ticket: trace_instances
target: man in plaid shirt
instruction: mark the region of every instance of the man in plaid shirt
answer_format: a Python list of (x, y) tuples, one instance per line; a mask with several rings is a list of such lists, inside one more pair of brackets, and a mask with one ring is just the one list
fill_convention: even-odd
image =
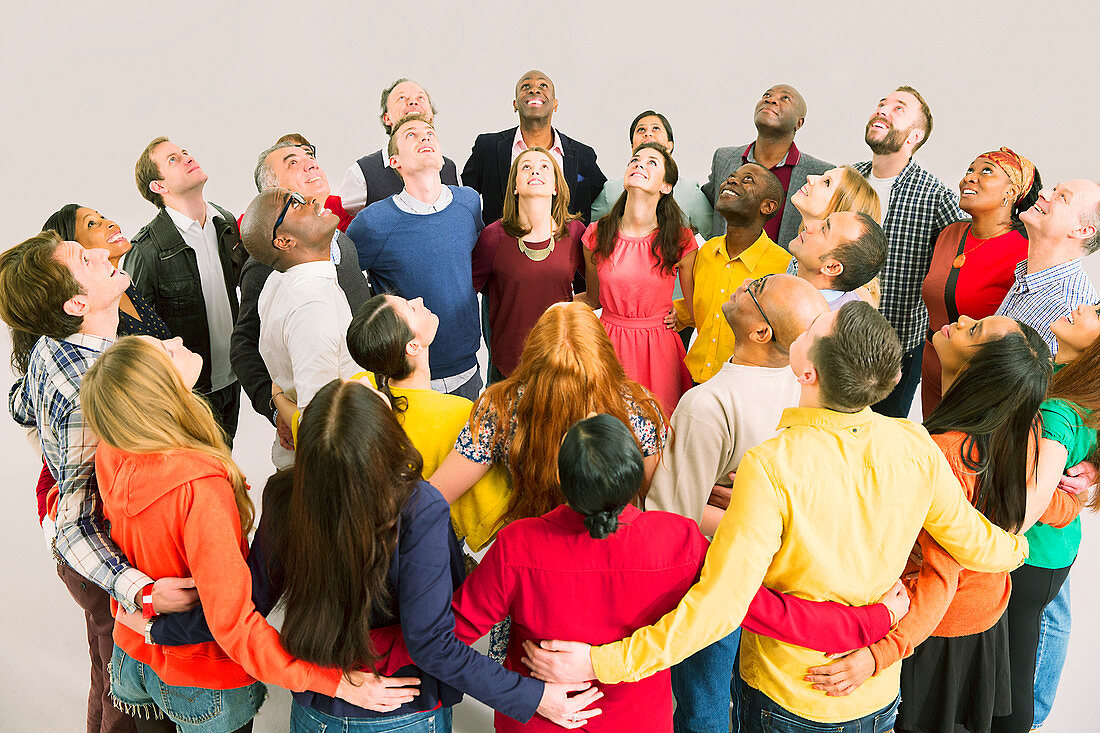
[(940, 180), (913, 161), (912, 156), (927, 140), (932, 130), (932, 115), (924, 99), (913, 87), (903, 86), (880, 100), (865, 129), (865, 141), (873, 153), (872, 160), (854, 164), (879, 195), (883, 213), (883, 227), (889, 243), (888, 257), (880, 274), (881, 296), (880, 310), (896, 331), (903, 348), (901, 379), (891, 394), (872, 408), (881, 414), (894, 417), (907, 417), (920, 377), (924, 343), (928, 326), (928, 315), (921, 298), (921, 286), (928, 271), (936, 237), (945, 226), (966, 216), (959, 206), (956, 197)]
[(94, 476), (96, 439), (83, 419), (79, 399), (80, 379), (96, 358), (113, 343), (118, 325), (118, 302), (130, 282), (128, 274), (111, 266), (106, 250), (86, 250), (75, 242), (63, 242), (55, 232), (43, 232), (4, 252), (0, 259), (0, 315), (11, 328), (42, 335), (27, 357), (25, 375), (13, 386), (9, 398), (10, 413), (21, 426), (37, 428), (44, 459), (59, 488), (54, 551), (59, 576), (85, 613), (92, 664), (92, 682), (88, 710), (88, 731), (135, 731), (134, 721), (113, 706), (109, 698), (113, 624), (109, 596), (130, 612), (144, 607), (156, 613), (190, 609), (198, 600), (192, 579), (162, 578), (155, 582), (130, 564), (108, 535)]

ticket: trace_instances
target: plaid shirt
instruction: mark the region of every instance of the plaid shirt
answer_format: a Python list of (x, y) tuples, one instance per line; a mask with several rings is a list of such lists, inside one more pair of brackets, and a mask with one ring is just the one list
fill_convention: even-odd
[[(883, 226), (889, 245), (887, 260), (880, 274), (881, 296), (880, 310), (895, 329), (904, 350), (910, 351), (924, 342), (929, 321), (921, 296), (922, 285), (929, 268), (936, 237), (945, 226), (966, 217), (953, 194), (937, 178), (910, 159), (892, 184), (886, 217)], [(865, 178), (871, 174), (872, 161), (866, 161), (853, 165)]]
[(1010, 317), (1033, 327), (1047, 343), (1053, 355), (1057, 353), (1058, 344), (1049, 326), (1052, 322), (1067, 315), (1080, 305), (1097, 302), (1097, 295), (1089, 278), (1082, 269), (1080, 259), (1075, 259), (1031, 274), (1027, 274), (1027, 261), (1020, 262), (1015, 269), (1015, 281), (995, 314)]
[(113, 340), (79, 333), (60, 341), (45, 337), (39, 339), (30, 356), (27, 374), (13, 385), (9, 397), (9, 408), (14, 419), (23, 427), (38, 427), (42, 451), (51, 474), (57, 478), (59, 495), (54, 543), (55, 557), (103, 588), (128, 610), (135, 611), (134, 597), (153, 580), (132, 566), (110, 538), (100, 505), (101, 501), (95, 481), (95, 451), (98, 439), (84, 421), (79, 402), (79, 388), (84, 373)]

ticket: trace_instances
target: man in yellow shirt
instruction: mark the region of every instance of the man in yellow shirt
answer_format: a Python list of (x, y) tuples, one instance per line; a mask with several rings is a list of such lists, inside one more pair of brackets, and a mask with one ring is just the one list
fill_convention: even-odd
[(784, 196), (782, 185), (774, 173), (757, 163), (748, 163), (737, 169), (722, 185), (714, 208), (727, 222), (726, 233), (708, 240), (698, 251), (693, 268), (694, 288), (692, 299), (694, 322), (689, 314), (683, 299), (674, 300), (675, 328), (696, 327), (699, 335), (684, 359), (695, 383), (703, 383), (716, 373), (733, 353), (734, 335), (720, 308), (745, 279), (756, 279), (765, 275), (785, 272), (791, 257), (788, 252), (774, 243), (764, 231), (764, 224), (776, 215)]
[[(536, 676), (562, 680), (598, 679), (605, 684), (637, 680), (669, 666), (730, 633), (738, 625), (759, 585), (813, 600), (833, 600), (856, 606), (874, 601), (897, 580), (922, 526), (966, 568), (984, 572), (1003, 572), (1017, 567), (1027, 556), (1027, 540), (996, 528), (968, 503), (942, 453), (919, 424), (874, 414), (868, 407), (890, 391), (900, 374), (901, 346), (888, 322), (866, 302), (852, 302), (822, 315), (790, 346), (791, 367), (801, 386), (799, 406), (785, 411), (776, 437), (747, 452), (740, 462), (729, 508), (719, 526), (698, 580), (672, 612), (621, 641), (593, 648), (581, 643), (552, 641), (525, 648)], [(804, 680), (807, 670), (826, 661), (822, 654), (743, 631), (740, 655), (742, 731), (761, 731), (761, 720), (788, 721), (800, 730), (860, 731), (889, 729), (897, 712), (900, 670), (895, 664), (844, 697), (827, 697)]]

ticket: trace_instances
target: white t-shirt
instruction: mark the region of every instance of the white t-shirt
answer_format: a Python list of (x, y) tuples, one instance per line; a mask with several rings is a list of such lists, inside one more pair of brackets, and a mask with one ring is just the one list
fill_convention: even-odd
[(865, 178), (878, 195), (882, 213), (882, 221), (885, 221), (889, 208), (891, 188), (897, 177), (897, 176), (883, 179), (875, 177), (873, 171)]

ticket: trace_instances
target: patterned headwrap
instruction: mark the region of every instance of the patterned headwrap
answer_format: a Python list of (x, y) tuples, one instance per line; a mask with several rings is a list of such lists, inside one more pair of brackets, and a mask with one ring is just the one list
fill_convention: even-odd
[(985, 158), (997, 165), (1006, 173), (1013, 185), (1017, 186), (1019, 193), (1016, 199), (1017, 202), (1030, 191), (1034, 181), (1035, 167), (1029, 159), (1019, 155), (1007, 147), (1002, 146), (999, 150), (985, 153), (981, 157)]

